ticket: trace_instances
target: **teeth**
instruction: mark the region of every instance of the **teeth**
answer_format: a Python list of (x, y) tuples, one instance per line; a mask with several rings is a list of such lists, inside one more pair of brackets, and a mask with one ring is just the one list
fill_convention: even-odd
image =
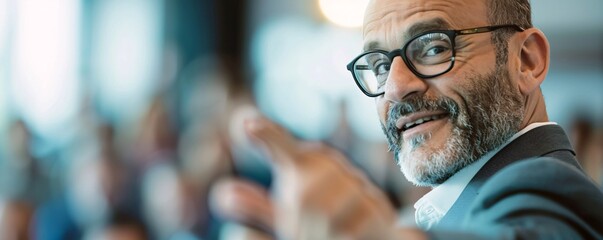
[(414, 126), (430, 121), (439, 119), (445, 116), (445, 114), (441, 114), (443, 115), (438, 115), (430, 116), (419, 119), (414, 122), (405, 124), (404, 128), (407, 129), (408, 129)]

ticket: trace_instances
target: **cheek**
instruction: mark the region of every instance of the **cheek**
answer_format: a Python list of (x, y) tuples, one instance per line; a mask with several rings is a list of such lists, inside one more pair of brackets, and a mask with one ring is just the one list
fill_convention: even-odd
[(429, 92), (430, 96), (435, 98), (446, 97), (451, 99), (458, 104), (461, 109), (465, 106), (465, 101), (463, 96), (467, 94), (474, 80), (466, 73), (457, 71), (452, 71), (441, 77), (436, 80), (430, 82), (431, 87)]

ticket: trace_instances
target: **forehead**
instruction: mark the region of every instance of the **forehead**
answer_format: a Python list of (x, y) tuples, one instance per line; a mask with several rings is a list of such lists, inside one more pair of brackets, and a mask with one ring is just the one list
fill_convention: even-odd
[(383, 48), (395, 47), (400, 47), (405, 40), (420, 32), (429, 30), (440, 29), (458, 29), (484, 26), (488, 24), (486, 6), (485, 0), (372, 0), (367, 8), (364, 20), (363, 32), (365, 45), (365, 50), (369, 45), (374, 46), (380, 45)]

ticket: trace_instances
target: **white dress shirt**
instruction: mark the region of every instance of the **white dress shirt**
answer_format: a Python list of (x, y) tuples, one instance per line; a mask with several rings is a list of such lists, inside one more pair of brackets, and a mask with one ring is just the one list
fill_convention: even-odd
[(554, 125), (554, 122), (544, 122), (540, 123), (533, 123), (529, 125), (515, 134), (504, 144), (482, 156), (479, 160), (462, 169), (443, 183), (425, 195), (414, 204), (415, 212), (415, 220), (418, 226), (424, 230), (428, 230), (439, 222), (452, 206), (469, 182), (486, 163), (501, 149), (520, 136), (535, 128), (546, 125)]

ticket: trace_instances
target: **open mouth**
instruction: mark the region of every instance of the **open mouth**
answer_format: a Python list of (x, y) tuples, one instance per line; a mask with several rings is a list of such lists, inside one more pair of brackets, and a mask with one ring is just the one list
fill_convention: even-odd
[(424, 117), (417, 120), (413, 122), (407, 123), (402, 127), (402, 131), (405, 131), (418, 126), (422, 124), (436, 120), (441, 119), (447, 116), (449, 114), (438, 114), (440, 115), (436, 115)]

